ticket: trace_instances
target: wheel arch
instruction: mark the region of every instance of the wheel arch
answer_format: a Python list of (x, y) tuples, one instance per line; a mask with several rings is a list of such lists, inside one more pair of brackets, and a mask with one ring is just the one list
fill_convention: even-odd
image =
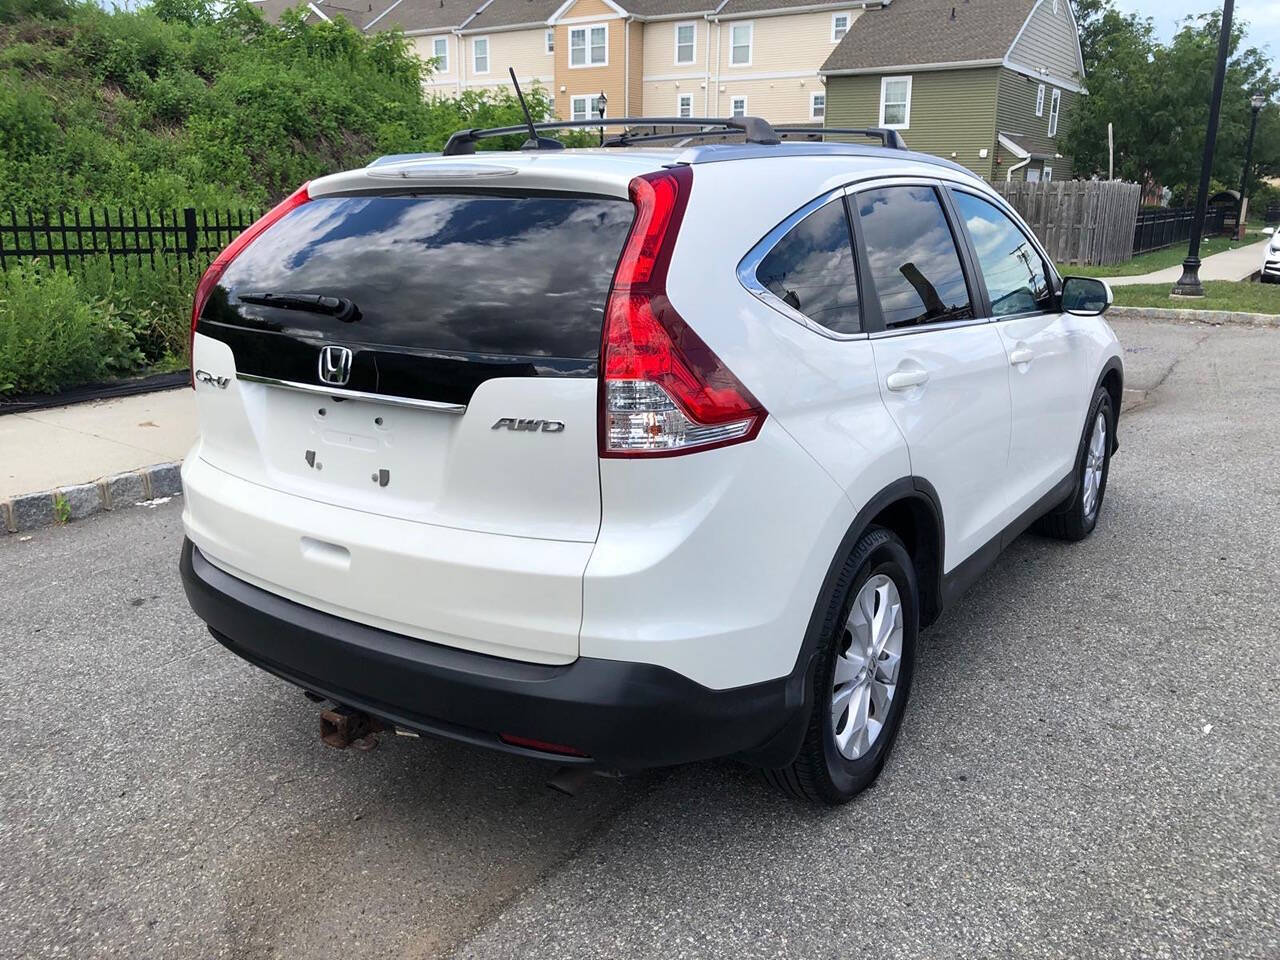
[(1122, 362), (1119, 356), (1112, 355), (1107, 360), (1097, 378), (1094, 393), (1100, 387), (1106, 389), (1111, 399), (1113, 416), (1112, 449), (1113, 454), (1119, 449), (1118, 432), (1118, 424), (1123, 396), (1124, 371)]

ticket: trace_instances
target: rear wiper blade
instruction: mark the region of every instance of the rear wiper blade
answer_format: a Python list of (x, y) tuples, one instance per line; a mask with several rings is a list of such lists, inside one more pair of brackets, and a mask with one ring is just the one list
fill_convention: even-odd
[(282, 309), (288, 309), (333, 316), (342, 322), (354, 322), (360, 319), (361, 314), (354, 302), (349, 299), (315, 294), (261, 292), (263, 293), (250, 293), (238, 294), (240, 302)]

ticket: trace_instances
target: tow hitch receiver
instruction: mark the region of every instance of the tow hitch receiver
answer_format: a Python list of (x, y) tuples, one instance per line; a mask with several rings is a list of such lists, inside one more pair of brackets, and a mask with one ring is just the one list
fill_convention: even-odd
[(321, 712), (320, 725), (321, 739), (325, 744), (338, 749), (344, 749), (354, 745), (357, 749), (370, 750), (377, 744), (376, 733), (386, 729), (386, 725), (380, 720), (366, 713), (339, 705)]

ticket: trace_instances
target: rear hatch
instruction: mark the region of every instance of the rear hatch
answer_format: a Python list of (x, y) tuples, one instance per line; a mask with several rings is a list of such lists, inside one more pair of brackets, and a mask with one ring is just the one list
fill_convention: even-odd
[(543, 189), (412, 186), (347, 174), (340, 193), (313, 195), (266, 229), (227, 266), (200, 313), (196, 327), (195, 366), (219, 377), (225, 362), (233, 364), (233, 390), (196, 383), (201, 397), (202, 460), (236, 477), (319, 502), (410, 521), (511, 536), (586, 542), (594, 540), (600, 523), (596, 378), (603, 314), (612, 276), (634, 214), (623, 185), (618, 194)]

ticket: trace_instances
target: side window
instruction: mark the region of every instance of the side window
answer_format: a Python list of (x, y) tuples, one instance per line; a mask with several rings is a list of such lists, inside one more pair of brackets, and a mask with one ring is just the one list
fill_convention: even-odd
[(935, 189), (928, 186), (895, 186), (868, 190), (857, 194), (858, 209), (871, 271), (886, 329), (970, 319), (974, 314), (955, 241)]
[(996, 206), (972, 194), (956, 190), (952, 195), (973, 243), (991, 302), (994, 317), (1049, 310), (1052, 297), (1046, 265), (1023, 231)]
[(856, 272), (846, 211), (843, 202), (838, 198), (808, 215), (783, 236), (760, 262), (756, 272), (758, 282), (791, 307), (822, 326), (842, 334), (858, 333), (862, 330)]

